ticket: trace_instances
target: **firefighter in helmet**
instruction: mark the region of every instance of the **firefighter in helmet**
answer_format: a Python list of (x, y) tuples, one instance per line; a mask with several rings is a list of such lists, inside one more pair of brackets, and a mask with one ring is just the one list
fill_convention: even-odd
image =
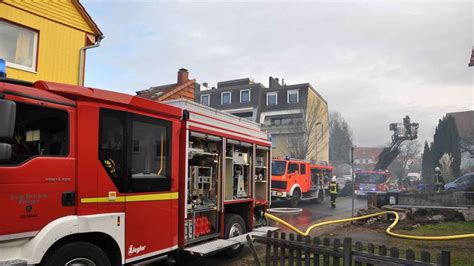
[(435, 170), (435, 191), (438, 192), (442, 192), (444, 189), (445, 182), (443, 177), (441, 173), (441, 171), (439, 167), (436, 167)]
[(336, 207), (336, 200), (339, 189), (338, 185), (336, 181), (336, 176), (333, 176), (329, 185), (330, 195), (331, 203), (331, 207), (334, 208)]

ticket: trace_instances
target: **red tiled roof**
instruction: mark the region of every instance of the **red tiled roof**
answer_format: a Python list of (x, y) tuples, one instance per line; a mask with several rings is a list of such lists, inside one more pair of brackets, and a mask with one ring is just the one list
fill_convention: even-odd
[(378, 160), (378, 157), (381, 152), (382, 152), (383, 148), (375, 147), (356, 147), (354, 150), (354, 159), (372, 159), (374, 162)]

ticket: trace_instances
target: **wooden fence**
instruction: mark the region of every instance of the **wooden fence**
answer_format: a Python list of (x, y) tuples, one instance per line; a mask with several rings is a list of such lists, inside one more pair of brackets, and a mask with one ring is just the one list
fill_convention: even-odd
[[(445, 251), (437, 254), (436, 258), (431, 258), (431, 254), (426, 251), (422, 251), (417, 255), (412, 249), (400, 250), (394, 247), (388, 248), (382, 245), (377, 247), (373, 244), (364, 245), (358, 241), (354, 243), (351, 238), (344, 238), (344, 240), (336, 239), (332, 241), (328, 238), (321, 239), (317, 237), (312, 238), (308, 237), (303, 238), (299, 235), (295, 238), (295, 234), (289, 234), (287, 240), (287, 234), (283, 232), (268, 232), (266, 236), (254, 236), (255, 241), (266, 245), (265, 265), (288, 265), (290, 266), (295, 265), (299, 266), (303, 265), (327, 266), (332, 265), (337, 266), (342, 265), (346, 266), (379, 265), (414, 265), (418, 266), (437, 265), (447, 266), (450, 265), (450, 253)], [(260, 261), (256, 261), (256, 265), (260, 265)]]

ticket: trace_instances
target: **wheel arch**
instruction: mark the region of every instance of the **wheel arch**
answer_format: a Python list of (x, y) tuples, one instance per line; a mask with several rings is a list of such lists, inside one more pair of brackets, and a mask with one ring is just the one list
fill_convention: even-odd
[(293, 196), (294, 191), (297, 189), (300, 191), (300, 197), (301, 195), (302, 190), (299, 184), (295, 183), (290, 190), (289, 195), (290, 197)]
[(62, 243), (69, 241), (83, 241), (92, 243), (102, 247), (104, 246), (113, 247), (111, 252), (104, 250), (107, 255), (111, 254), (116, 256), (116, 251), (118, 247), (120, 261), (123, 262), (125, 258), (124, 215), (123, 213), (110, 213), (106, 214), (79, 216), (68, 216), (57, 219), (51, 222), (47, 225), (34, 237), (22, 245), (17, 247), (20, 249), (20, 257), (26, 259), (28, 264), (38, 264), (43, 260), (46, 254)]
[(101, 232), (90, 232), (88, 233), (80, 233), (66, 236), (62, 238), (57, 241), (51, 246), (49, 248), (43, 256), (42, 261), (58, 248), (68, 243), (77, 242), (87, 242), (96, 245), (104, 251), (108, 257), (111, 263), (111, 265), (118, 266), (123, 264), (120, 247), (116, 241), (109, 235), (105, 233)]

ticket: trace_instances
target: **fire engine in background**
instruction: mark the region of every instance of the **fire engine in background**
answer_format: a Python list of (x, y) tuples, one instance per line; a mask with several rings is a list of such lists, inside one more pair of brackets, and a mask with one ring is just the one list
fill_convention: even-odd
[(326, 181), (332, 176), (333, 166), (312, 164), (308, 161), (286, 158), (288, 159), (277, 159), (277, 158), (272, 161), (272, 188), (271, 195), (273, 199), (289, 200), (292, 207), (296, 207), (301, 200), (307, 200), (322, 201), (324, 198), (324, 193)]
[(417, 139), (419, 124), (417, 123), (412, 123), (410, 118), (408, 115), (403, 119), (403, 123), (391, 123), (388, 130), (393, 131), (392, 140), (389, 146), (384, 148), (382, 152), (379, 154), (377, 162), (374, 167), (374, 170), (370, 171), (355, 171), (354, 194), (359, 196), (363, 196), (367, 195), (367, 192), (384, 192), (395, 189), (399, 189), (399, 185), (391, 186), (391, 177), (390, 173), (387, 169), (390, 165), (400, 153), (400, 146), (404, 141)]
[(265, 226), (263, 214), (270, 202), (270, 180), (271, 146), (266, 133), (262, 132), (257, 124), (192, 102), (177, 100), (164, 104), (129, 95), (91, 88), (39, 81), (33, 84), (9, 79), (0, 79), (0, 264), (19, 263), (53, 265), (117, 265), (155, 260), (180, 251), (202, 256), (222, 251), (231, 256), (238, 254), (245, 240), (245, 234), (262, 235), (275, 228)]
[(381, 171), (383, 170), (375, 171), (366, 171), (358, 170), (355, 172), (354, 189), (354, 194), (357, 196), (366, 196), (368, 192), (387, 192), (390, 188), (391, 190), (390, 183), (391, 180), (389, 171)]

